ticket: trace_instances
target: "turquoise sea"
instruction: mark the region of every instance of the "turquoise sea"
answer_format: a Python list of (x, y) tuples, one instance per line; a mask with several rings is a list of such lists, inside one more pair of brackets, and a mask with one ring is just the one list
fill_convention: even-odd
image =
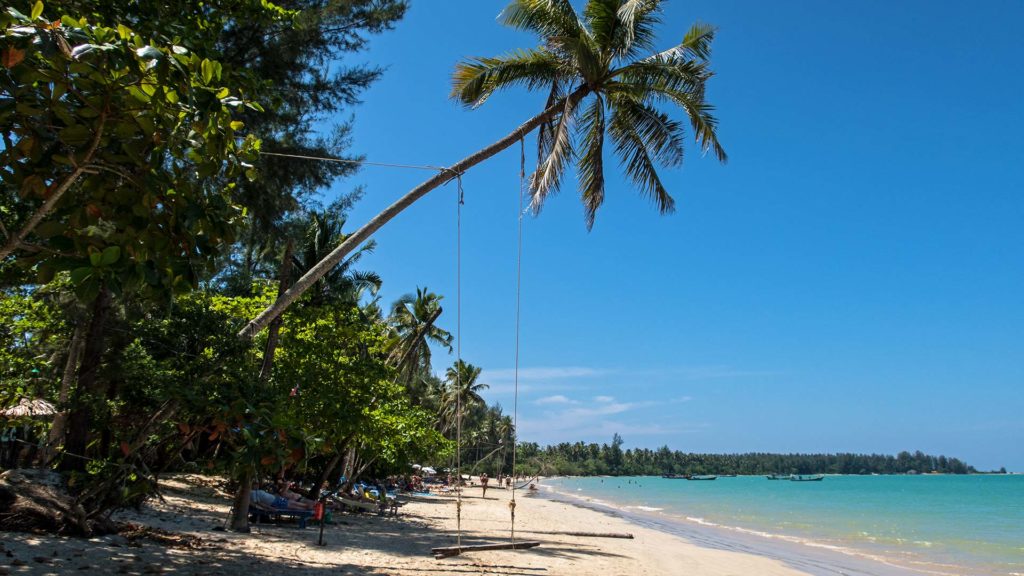
[(645, 524), (691, 536), (711, 532), (710, 545), (727, 546), (732, 534), (745, 544), (736, 548), (756, 552), (777, 544), (788, 551), (779, 555), (781, 559), (800, 558), (803, 550), (818, 564), (828, 564), (828, 558), (857, 558), (857, 570), (835, 572), (873, 574), (955, 574), (1024, 576), (1024, 475), (977, 475), (963, 476), (923, 475), (919, 476), (826, 476), (822, 482), (773, 481), (761, 476), (721, 477), (713, 481), (692, 481), (651, 477), (602, 477), (546, 479), (543, 484), (558, 497), (619, 512)]

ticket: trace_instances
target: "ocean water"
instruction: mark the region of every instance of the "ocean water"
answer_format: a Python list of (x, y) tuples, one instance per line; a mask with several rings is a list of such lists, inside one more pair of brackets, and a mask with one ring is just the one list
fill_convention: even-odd
[(763, 476), (727, 477), (711, 481), (692, 481), (651, 477), (556, 478), (543, 483), (561, 496), (619, 509), (662, 526), (714, 526), (714, 530), (733, 532), (749, 539), (785, 542), (790, 546), (825, 549), (909, 571), (900, 573), (1024, 576), (1024, 475), (979, 475), (963, 476), (925, 475), (917, 476), (826, 476), (822, 482), (770, 481)]

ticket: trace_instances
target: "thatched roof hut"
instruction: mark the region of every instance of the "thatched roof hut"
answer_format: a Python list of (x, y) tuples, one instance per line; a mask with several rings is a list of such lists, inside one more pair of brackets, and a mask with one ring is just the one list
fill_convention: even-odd
[(51, 418), (58, 412), (55, 406), (51, 403), (45, 400), (37, 398), (36, 399), (22, 398), (17, 405), (11, 407), (0, 411), (0, 417), (9, 419), (22, 418)]

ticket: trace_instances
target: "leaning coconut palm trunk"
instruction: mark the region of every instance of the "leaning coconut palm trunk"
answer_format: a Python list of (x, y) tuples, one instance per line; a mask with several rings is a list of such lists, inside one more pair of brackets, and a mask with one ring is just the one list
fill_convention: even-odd
[[(559, 107), (551, 107), (521, 125), (499, 141), (465, 158), (456, 164), (425, 181), (380, 213), (351, 235), (322, 260), (309, 270), (289, 289), (279, 296), (276, 301), (246, 325), (237, 335), (242, 338), (248, 339), (253, 337), (267, 326), (271, 321), (282, 313), (307, 290), (382, 226), (431, 191), (450, 181), (467, 170), (511, 146), (535, 129), (551, 115), (555, 114)], [(581, 88), (575, 98), (582, 98), (586, 88)]]
[(723, 163), (727, 156), (718, 141), (713, 108), (705, 100), (705, 84), (713, 76), (708, 63), (715, 28), (699, 23), (690, 28), (676, 47), (656, 53), (654, 27), (660, 20), (661, 0), (588, 0), (580, 16), (568, 0), (514, 0), (502, 13), (503, 24), (538, 35), (540, 46), (495, 57), (472, 58), (457, 65), (454, 75), (452, 95), (467, 107), (479, 107), (497, 90), (518, 86), (547, 94), (544, 110), (498, 141), (433, 176), (394, 203), (343, 242), (239, 333), (244, 339), (253, 336), (381, 226), (424, 195), (508, 147), (538, 128), (538, 165), (530, 180), (531, 205), (536, 213), (548, 196), (558, 191), (569, 165), (575, 163), (586, 226), (590, 229), (605, 198), (604, 145), (607, 140), (622, 169), (641, 195), (649, 199), (663, 215), (674, 211), (674, 202), (656, 169), (678, 167), (683, 161), (684, 124), (665, 113), (663, 107), (679, 108), (688, 119), (690, 132), (704, 152), (711, 152)]

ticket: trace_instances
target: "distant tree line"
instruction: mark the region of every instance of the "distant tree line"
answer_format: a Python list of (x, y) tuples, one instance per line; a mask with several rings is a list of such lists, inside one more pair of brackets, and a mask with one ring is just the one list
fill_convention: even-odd
[(674, 474), (807, 474), (824, 473), (847, 474), (895, 474), (935, 472), (957, 474), (976, 473), (976, 469), (957, 458), (929, 455), (919, 451), (912, 453), (904, 451), (896, 455), (839, 453), (835, 454), (776, 454), (770, 453), (710, 454), (688, 453), (670, 450), (666, 445), (654, 450), (644, 448), (622, 449), (623, 439), (616, 433), (611, 444), (575, 442), (540, 447), (537, 443), (523, 442), (518, 445), (519, 469), (520, 473), (551, 475), (651, 475)]

